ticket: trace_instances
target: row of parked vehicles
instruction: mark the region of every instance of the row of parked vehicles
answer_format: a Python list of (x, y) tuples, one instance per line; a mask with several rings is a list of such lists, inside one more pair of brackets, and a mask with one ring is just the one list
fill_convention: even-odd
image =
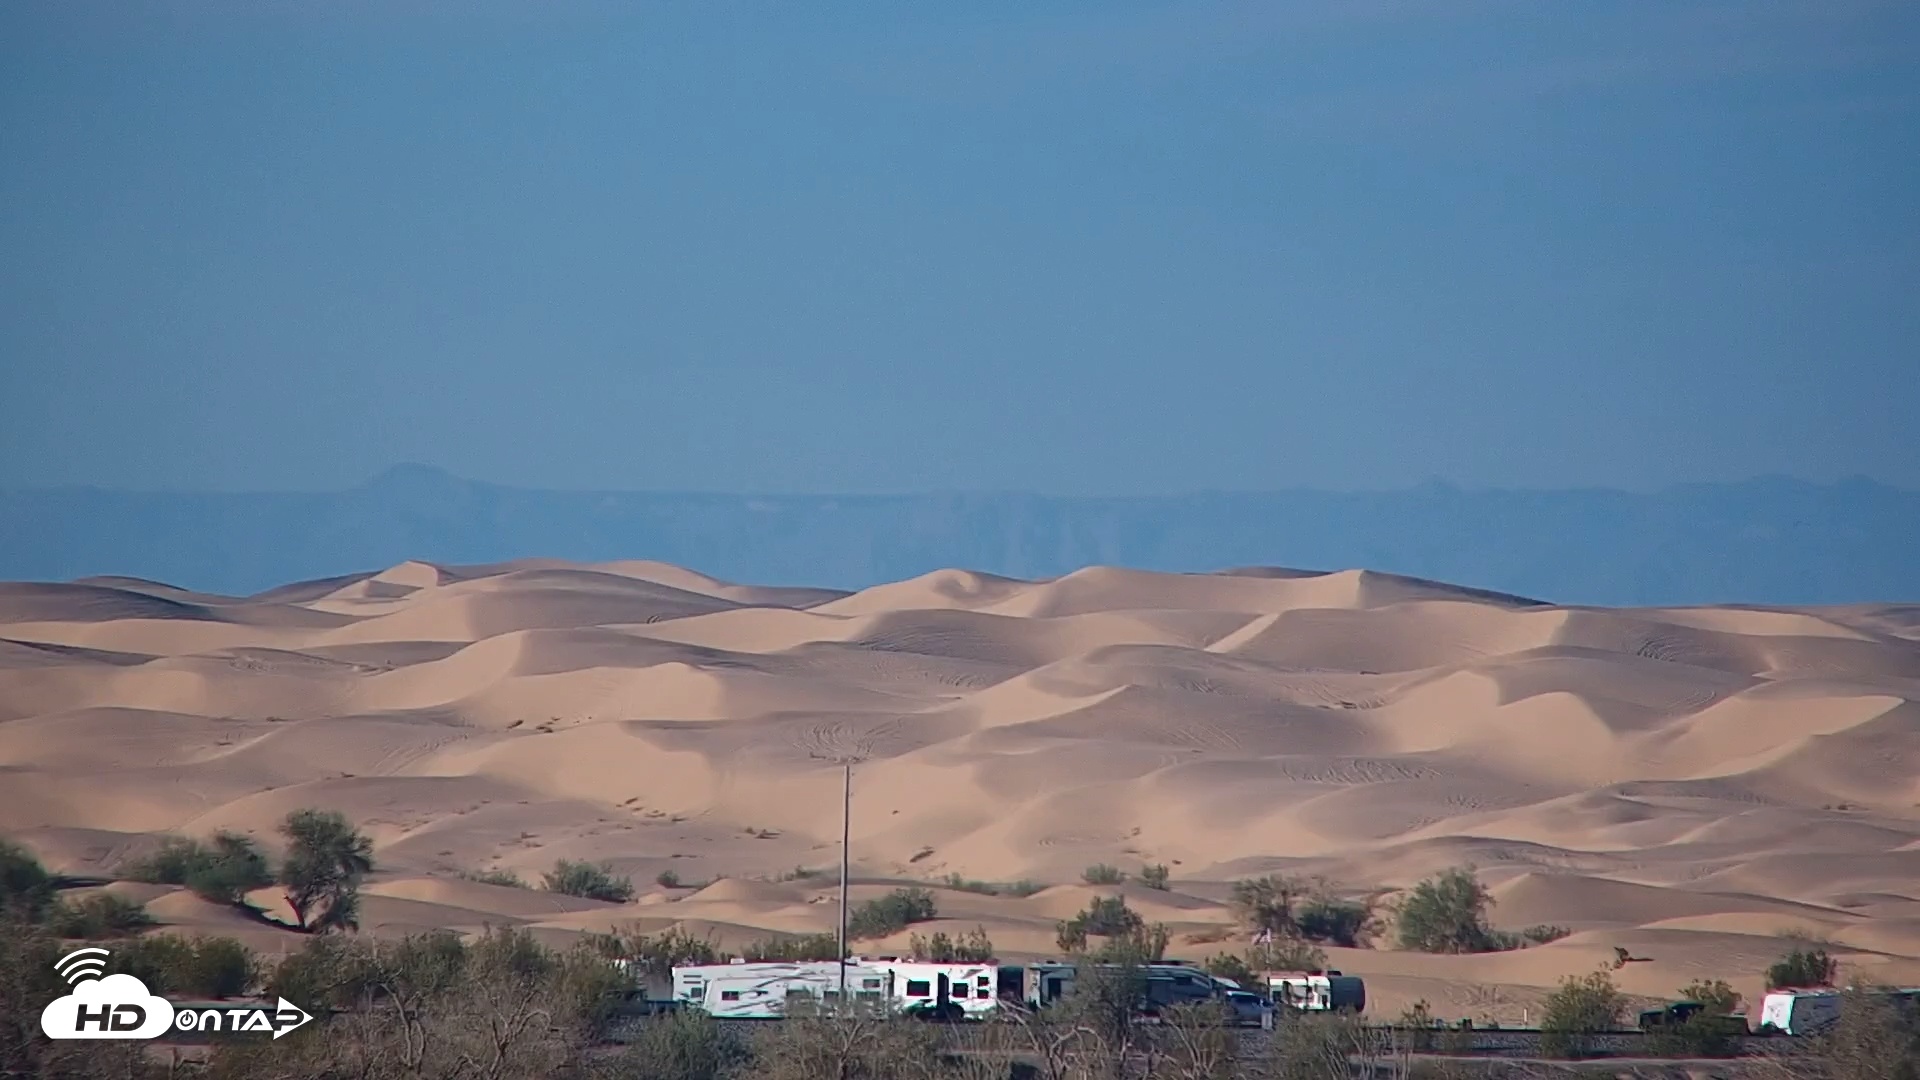
[[(672, 1005), (700, 1009), (718, 1019), (778, 1019), (800, 1010), (831, 1009), (840, 1005), (843, 985), (848, 1001), (915, 1017), (945, 1021), (981, 1020), (1008, 1006), (1042, 1009), (1067, 996), (1083, 969), (1073, 963), (1046, 961), (1023, 965), (926, 961), (887, 956), (850, 958), (844, 966), (834, 961), (787, 963), (764, 962), (677, 966), (672, 970)], [(1334, 971), (1264, 973), (1258, 986), (1246, 987), (1182, 961), (1144, 964), (1141, 1014), (1150, 1019), (1171, 1006), (1215, 1002), (1227, 1007), (1237, 1022), (1250, 1026), (1267, 1025), (1276, 1009), (1363, 1012), (1366, 1000), (1363, 980)]]
[[(912, 1017), (949, 1022), (986, 1019), (1003, 1008), (1043, 1009), (1069, 995), (1083, 968), (1067, 962), (1044, 961), (1021, 965), (992, 962), (939, 962), (885, 956), (850, 958), (844, 966), (836, 962), (737, 962), (673, 967), (670, 1008), (696, 1008), (720, 1019), (779, 1019), (796, 1012), (837, 1008), (843, 985), (849, 1002)], [(1190, 962), (1158, 962), (1142, 966), (1141, 1016), (1149, 1021), (1171, 1006), (1214, 1002), (1224, 1005), (1236, 1022), (1248, 1026), (1269, 1026), (1279, 1012), (1364, 1012), (1367, 998), (1363, 979), (1333, 971), (1263, 972), (1252, 986), (1209, 973)], [(1836, 989), (1774, 991), (1766, 995), (1756, 1016), (1719, 1018), (1735, 1033), (1818, 1035), (1837, 1019), (1845, 996)], [(1640, 1014), (1637, 1025), (1643, 1032), (1686, 1021), (1705, 1007), (1695, 1002), (1680, 1002)], [(1879, 990), (1904, 1008), (1920, 1009), (1920, 989)]]

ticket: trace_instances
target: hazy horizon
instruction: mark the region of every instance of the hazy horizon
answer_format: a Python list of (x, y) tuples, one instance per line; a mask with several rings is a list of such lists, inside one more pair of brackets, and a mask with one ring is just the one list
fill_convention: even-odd
[(1176, 499), (1213, 495), (1358, 494), (1395, 494), (1437, 489), (1477, 494), (1535, 494), (1581, 492), (1632, 494), (1655, 494), (1695, 487), (1738, 487), (1750, 485), (1791, 484), (1820, 489), (1865, 484), (1905, 493), (1920, 493), (1920, 486), (1889, 483), (1859, 472), (1824, 480), (1784, 473), (1763, 473), (1714, 481), (1672, 481), (1636, 486), (1614, 485), (1508, 485), (1468, 483), (1437, 475), (1395, 485), (1335, 487), (1310, 484), (1238, 488), (1197, 488), (1159, 491), (1066, 493), (1030, 487), (958, 487), (868, 491), (804, 490), (777, 492), (684, 487), (606, 487), (572, 486), (562, 483), (511, 483), (422, 462), (400, 461), (348, 483), (320, 486), (233, 487), (199, 486), (142, 487), (92, 482), (4, 484), (0, 489), (25, 492), (85, 489), (119, 494), (194, 495), (339, 494), (369, 488), (398, 477), (433, 476), (481, 486), (530, 491), (588, 493), (823, 498), (909, 498), (950, 495), (1013, 496), (1029, 495), (1069, 500)]

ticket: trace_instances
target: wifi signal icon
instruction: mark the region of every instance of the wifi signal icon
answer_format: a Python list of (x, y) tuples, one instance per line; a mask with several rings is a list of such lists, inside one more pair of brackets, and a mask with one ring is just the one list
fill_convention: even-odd
[(55, 969), (71, 986), (83, 980), (99, 979), (104, 974), (108, 950), (96, 947), (80, 948), (64, 956), (54, 964)]

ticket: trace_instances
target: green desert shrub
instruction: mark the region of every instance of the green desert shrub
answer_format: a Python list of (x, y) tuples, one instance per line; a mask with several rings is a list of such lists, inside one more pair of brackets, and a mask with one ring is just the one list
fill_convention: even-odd
[(1542, 1002), (1541, 1043), (1543, 1053), (1553, 1057), (1576, 1058), (1585, 1056), (1592, 1052), (1592, 1035), (1618, 1030), (1627, 1004), (1626, 996), (1616, 988), (1608, 971), (1600, 970), (1578, 977), (1569, 976)]
[(1767, 985), (1769, 989), (1814, 988), (1832, 986), (1838, 974), (1838, 962), (1825, 950), (1809, 946), (1792, 950), (1769, 967), (1767, 973)]
[(903, 888), (893, 890), (884, 896), (855, 906), (848, 916), (848, 935), (851, 940), (866, 940), (887, 937), (917, 923), (929, 921), (937, 917), (937, 904), (932, 893), (924, 888)]
[(615, 903), (628, 903), (634, 898), (634, 888), (629, 878), (615, 876), (609, 864), (569, 861), (558, 860), (554, 869), (543, 876), (543, 884), (547, 891), (582, 898)]
[(34, 855), (22, 846), (0, 837), (0, 917), (9, 914), (28, 920), (38, 920), (53, 900), (53, 879)]
[(142, 906), (110, 893), (97, 893), (77, 901), (57, 900), (45, 910), (44, 919), (50, 931), (64, 939), (101, 939), (127, 937), (153, 925), (155, 921)]
[(938, 931), (927, 938), (915, 933), (909, 937), (908, 953), (912, 958), (937, 962), (968, 962), (977, 963), (992, 960), (995, 956), (995, 947), (982, 927), (977, 927), (966, 935), (957, 938)]

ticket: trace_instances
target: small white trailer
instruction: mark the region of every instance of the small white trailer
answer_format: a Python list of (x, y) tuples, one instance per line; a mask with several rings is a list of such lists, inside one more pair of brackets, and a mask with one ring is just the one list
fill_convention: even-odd
[(1317, 971), (1268, 972), (1263, 976), (1268, 997), (1275, 1006), (1310, 1012), (1364, 1011), (1366, 1001), (1364, 981), (1356, 976), (1346, 976), (1336, 970)]

